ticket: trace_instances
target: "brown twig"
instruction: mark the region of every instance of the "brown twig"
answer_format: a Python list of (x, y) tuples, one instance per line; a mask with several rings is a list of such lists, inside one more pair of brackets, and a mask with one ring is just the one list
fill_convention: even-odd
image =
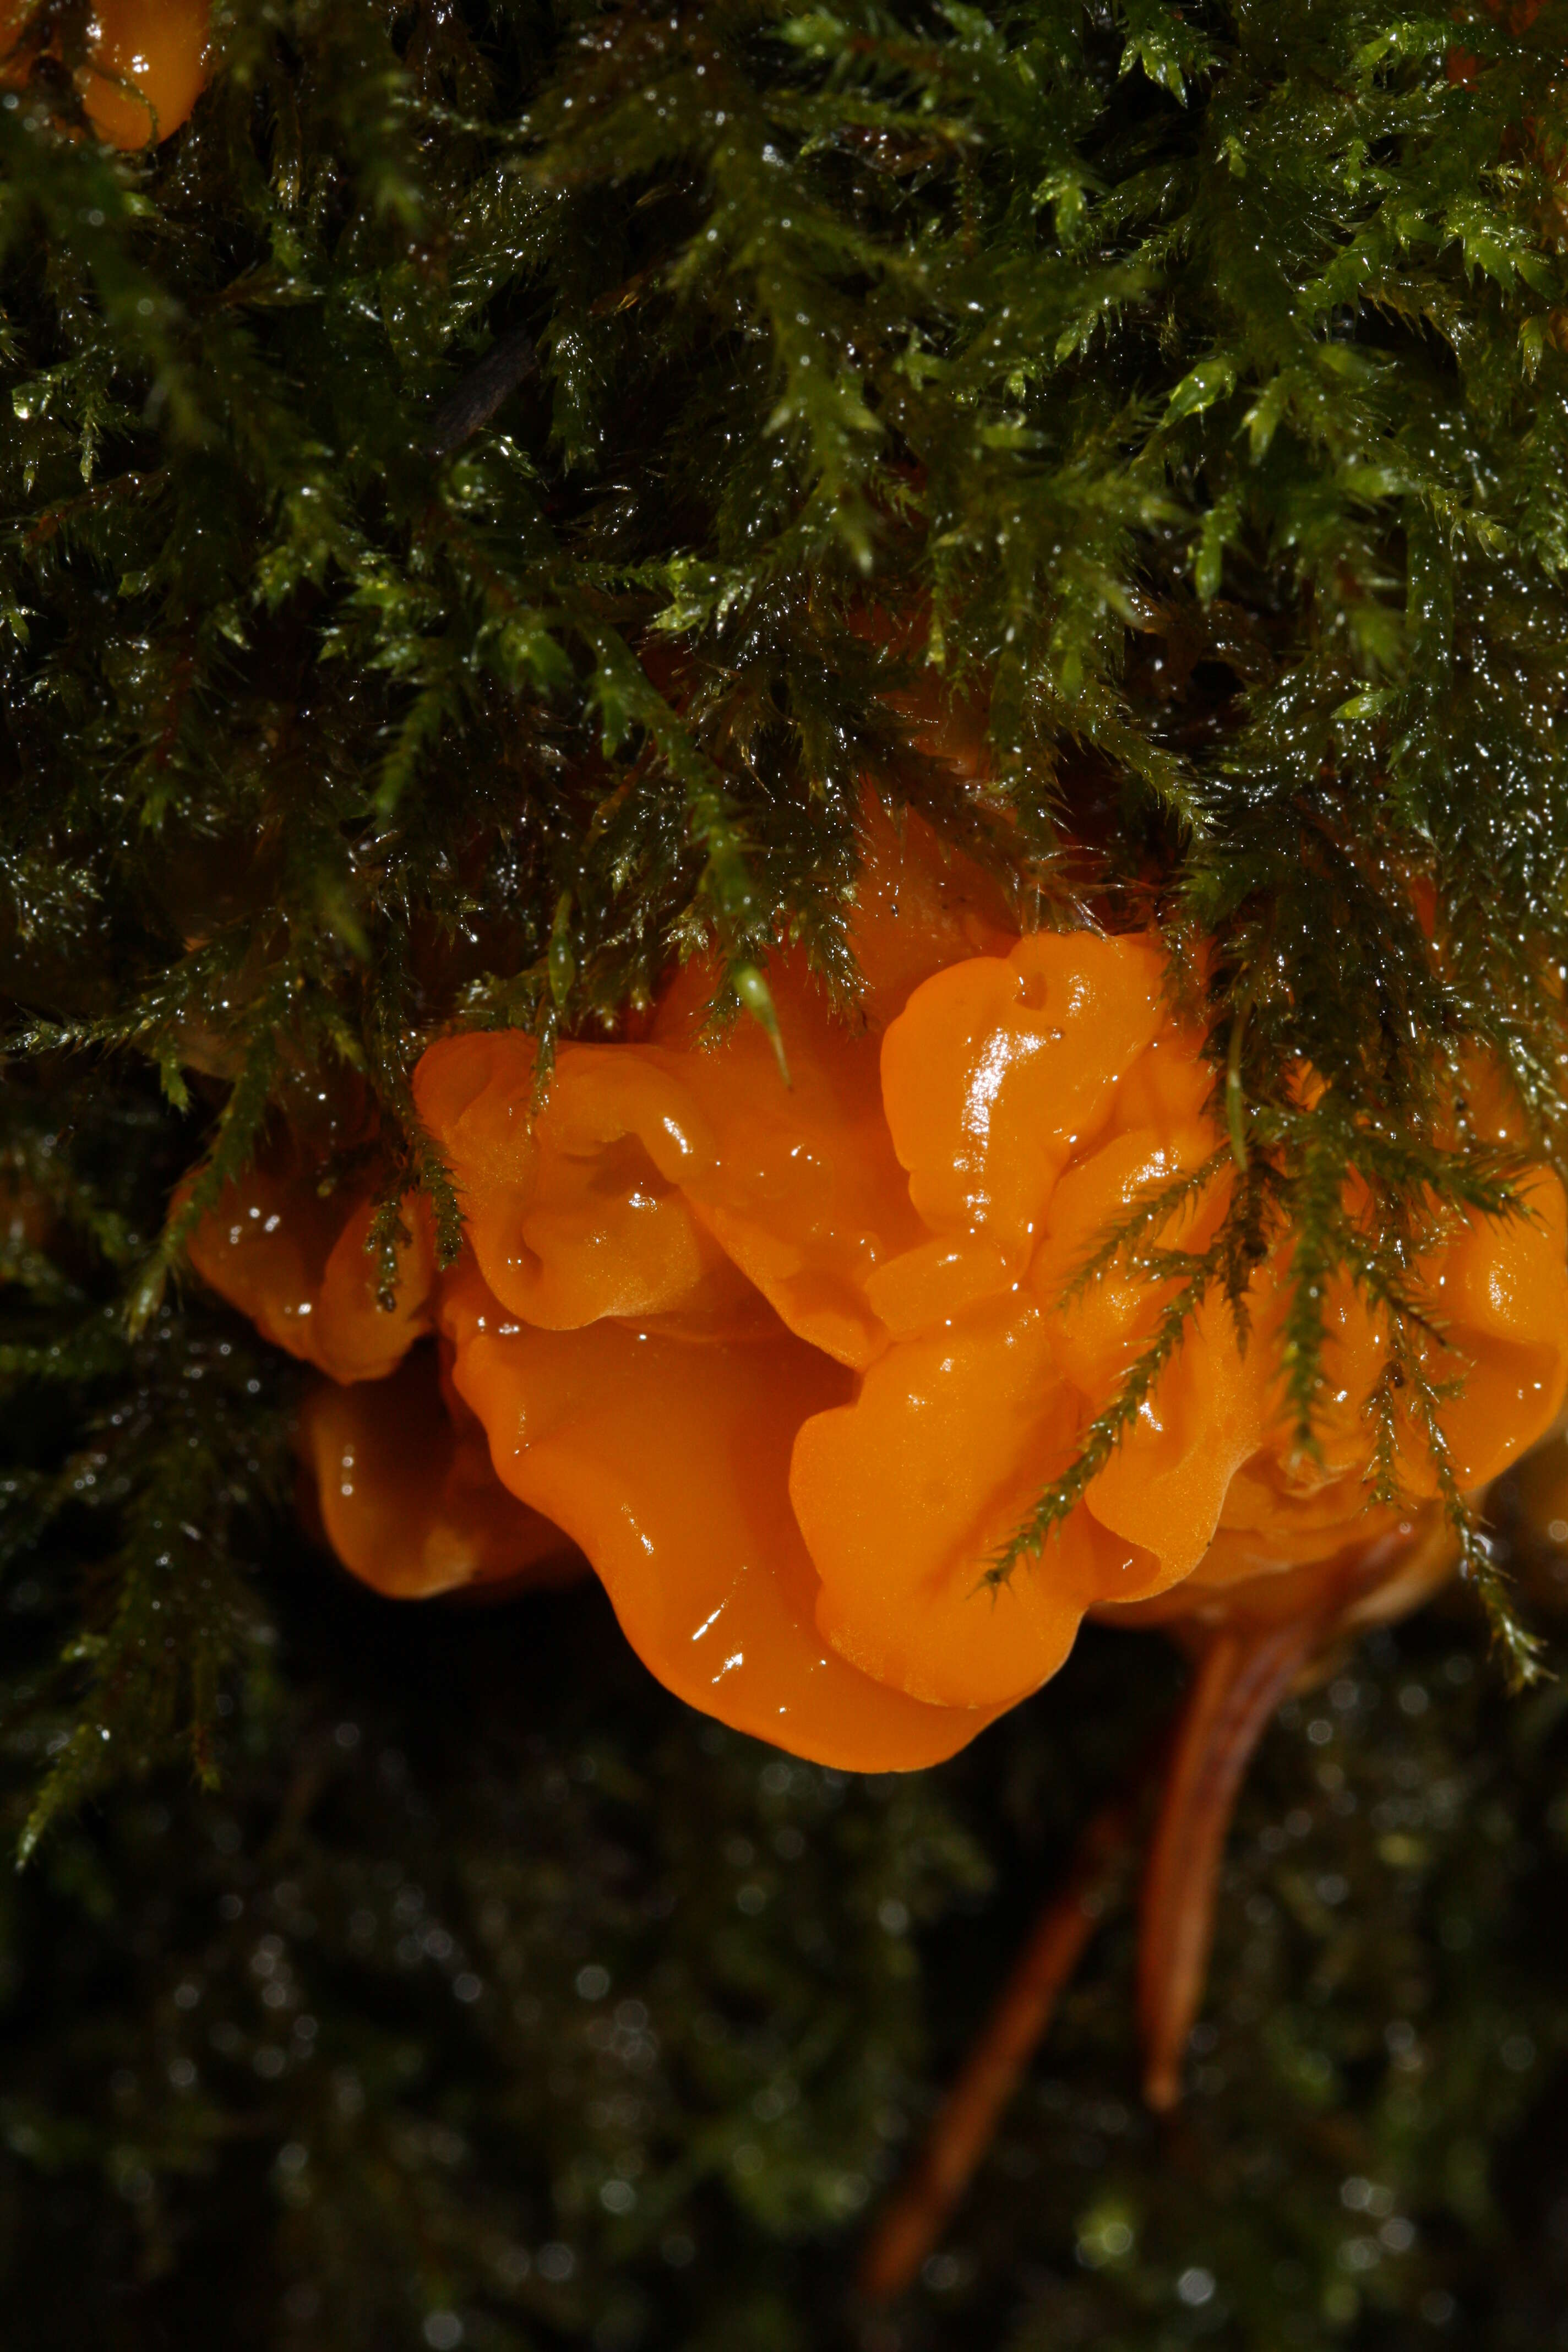
[(1105, 1908), (1105, 1902), (1134, 1833), (1144, 1783), (1157, 1772), (1162, 1781), (1161, 1806), (1144, 1874), (1139, 1952), (1139, 2013), (1145, 2054), (1145, 2097), (1158, 2113), (1178, 2102), (1183, 2053), (1204, 1992), (1223, 1850), (1246, 1769), (1277, 1707), (1309, 1663), (1347, 1625), (1368, 1593), (1390, 1583), (1397, 1560), (1425, 1591), (1448, 1560), (1433, 1553), (1430, 1535), (1424, 1548), (1384, 1541), (1316, 1572), (1295, 1611), (1209, 1633), (1173, 1733), (1147, 1750), (1126, 1793), (1099, 1810), (1081, 1834), (1066, 1881), (1051, 1896), (981, 2036), (940, 2109), (917, 2164), (878, 2222), (860, 2267), (860, 2290), (874, 2303), (889, 2303), (906, 2291), (941, 2235), (975, 2171)]
[(426, 454), (437, 461), (451, 454), (495, 415), (505, 399), (535, 368), (538, 357), (537, 339), (526, 330), (515, 329), (499, 337), (489, 352), (442, 405), (432, 420), (426, 444)]
[(1203, 1656), (1180, 1721), (1143, 1882), (1139, 1956), (1139, 2015), (1144, 2051), (1144, 2095), (1151, 2108), (1167, 2113), (1179, 2100), (1183, 2053), (1203, 1995), (1213, 1932), (1215, 1897), (1223, 1850), (1246, 1768), (1280, 1701), (1323, 1636), (1323, 1620), (1315, 1614), (1280, 1623), (1219, 1633)]
[(910, 2285), (963, 2194), (1104, 1911), (1107, 1897), (1131, 1840), (1149, 1759), (1132, 1788), (1097, 1811), (1081, 1834), (1066, 1881), (1052, 1894), (984, 2029), (942, 2105), (918, 2162), (877, 2225), (860, 2268), (860, 2289), (872, 2302), (891, 2302)]

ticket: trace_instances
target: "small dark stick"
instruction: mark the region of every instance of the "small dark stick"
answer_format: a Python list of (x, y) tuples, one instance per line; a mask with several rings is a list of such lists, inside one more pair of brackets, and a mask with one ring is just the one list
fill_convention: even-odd
[(1047, 1903), (977, 2043), (948, 2094), (916, 2165), (877, 2224), (859, 2270), (860, 2291), (876, 2304), (893, 2301), (909, 2287), (943, 2231), (983, 2158), (1101, 1916), (1133, 1834), (1142, 1789), (1166, 1744), (1163, 1740), (1141, 1760), (1131, 1789), (1100, 1809), (1082, 1832), (1067, 1876)]
[(536, 338), (525, 329), (514, 329), (500, 336), (489, 352), (436, 413), (426, 445), (426, 455), (434, 461), (448, 457), (495, 415), (507, 396), (533, 372), (538, 357)]

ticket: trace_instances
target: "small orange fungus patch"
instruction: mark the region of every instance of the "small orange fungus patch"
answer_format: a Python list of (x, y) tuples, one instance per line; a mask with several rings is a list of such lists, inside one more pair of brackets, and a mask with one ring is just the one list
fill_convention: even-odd
[[(192, 1249), (199, 1271), (280, 1344), (330, 1375), (309, 1411), (304, 1444), (328, 1538), (354, 1574), (399, 1595), (551, 1567), (546, 1522), (588, 1557), (644, 1661), (692, 1705), (797, 1752), (847, 1768), (915, 1767), (948, 1755), (1058, 1669), (1087, 1612), (1209, 1618), (1277, 1578), (1282, 1600), (1357, 1547), (1398, 1549), (1433, 1520), (1437, 1475), (1411, 1416), (1391, 1424), (1400, 1509), (1373, 1501), (1377, 1434), (1368, 1403), (1388, 1368), (1390, 1336), (1346, 1281), (1329, 1299), (1329, 1395), (1314, 1454), (1300, 1448), (1280, 1397), (1287, 1256), (1267, 1258), (1252, 1278), (1246, 1348), (1222, 1299), (1205, 1302), (1118, 1449), (1045, 1546), (997, 1584), (986, 1573), (1040, 1493), (1063, 1473), (1157, 1326), (1169, 1292), (1120, 1268), (1072, 1284), (1101, 1237), (1142, 1201), (1212, 1160), (1219, 1144), (1199, 1034), (1173, 1015), (1155, 938), (1016, 932), (984, 877), (911, 817), (900, 832), (871, 816), (852, 933), (867, 989), (853, 1018), (835, 1016), (797, 956), (780, 954), (768, 971), (793, 1083), (755, 1023), (703, 1036), (713, 973), (688, 966), (636, 1043), (563, 1045), (541, 1100), (531, 1039), (515, 1032), (461, 1033), (430, 1047), (415, 1073), (416, 1104), (464, 1198), (468, 1241), (458, 1265), (438, 1274), (427, 1221), (412, 1199), (395, 1305), (376, 1304), (365, 1202), (320, 1199), (297, 1173), (253, 1173), (205, 1221)], [(1456, 1382), (1440, 1415), (1457, 1484), (1480, 1487), (1551, 1426), (1568, 1384), (1565, 1200), (1542, 1169), (1522, 1187), (1529, 1214), (1456, 1224), (1417, 1269), (1436, 1377)], [(1225, 1213), (1228, 1162), (1165, 1220), (1165, 1244), (1201, 1250)]]
[[(169, 137), (189, 116), (208, 76), (209, 0), (97, 0), (86, 29), (85, 56), (73, 72), (86, 118), (100, 140), (125, 151), (139, 150)], [(13, 58), (38, 10), (33, 0), (0, 0), (0, 61)], [(0, 62), (0, 84), (24, 79), (32, 60), (26, 47), (10, 66)]]

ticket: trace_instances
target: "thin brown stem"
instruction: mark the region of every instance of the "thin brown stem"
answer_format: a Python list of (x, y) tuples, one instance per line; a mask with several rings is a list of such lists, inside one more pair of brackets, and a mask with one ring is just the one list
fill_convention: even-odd
[(1106, 1901), (1131, 1839), (1138, 1809), (1137, 1789), (1101, 1807), (1080, 1835), (1067, 1878), (1049, 1899), (984, 2029), (943, 2102), (917, 2164), (879, 2221), (861, 2265), (862, 2293), (874, 2302), (890, 2302), (906, 2291), (944, 2229), (987, 2147), (1106, 1907)]
[(1323, 1620), (1316, 1613), (1283, 1623), (1221, 1632), (1212, 1640), (1202, 1660), (1180, 1723), (1144, 1877), (1139, 1961), (1139, 2014), (1145, 2055), (1144, 2094), (1151, 2108), (1165, 2113), (1180, 2099), (1182, 2056), (1202, 1999), (1213, 1935), (1215, 1897), (1223, 1850), (1246, 1769), (1280, 1701), (1323, 1636)]

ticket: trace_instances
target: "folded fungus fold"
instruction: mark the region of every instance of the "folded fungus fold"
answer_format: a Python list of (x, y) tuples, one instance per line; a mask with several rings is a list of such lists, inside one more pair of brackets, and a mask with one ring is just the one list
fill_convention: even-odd
[[(651, 1671), (692, 1705), (794, 1751), (850, 1769), (914, 1768), (948, 1755), (1057, 1671), (1085, 1614), (1199, 1618), (1296, 1593), (1322, 1567), (1426, 1540), (1439, 1509), (1439, 1471), (1412, 1405), (1387, 1405), (1392, 1334), (1348, 1276), (1328, 1297), (1327, 1390), (1313, 1447), (1304, 1447), (1282, 1392), (1289, 1241), (1259, 1256), (1239, 1319), (1217, 1286), (1205, 1295), (1113, 1451), (1039, 1549), (998, 1574), (1001, 1554), (1155, 1336), (1175, 1286), (1103, 1253), (1093, 1279), (1076, 1278), (1108, 1233), (1160, 1193), (1174, 1200), (1152, 1238), (1191, 1255), (1213, 1238), (1234, 1183), (1200, 1031), (1175, 1010), (1157, 936), (1016, 931), (984, 877), (910, 815), (900, 826), (869, 815), (851, 937), (866, 987), (853, 1013), (836, 1013), (797, 951), (780, 951), (768, 971), (791, 1081), (756, 1023), (708, 1034), (717, 973), (695, 961), (676, 977), (634, 1041), (563, 1044), (542, 1085), (532, 1038), (517, 1031), (459, 1032), (429, 1046), (415, 1072), (415, 1099), (464, 1202), (466, 1245), (443, 1272), (423, 1203), (410, 1196), (395, 1297), (378, 1300), (368, 1194), (321, 1193), (299, 1161), (259, 1168), (231, 1189), (194, 1236), (196, 1269), (275, 1341), (326, 1375), (304, 1411), (301, 1452), (327, 1540), (355, 1576), (400, 1598), (505, 1579), (558, 1577), (585, 1556)], [(1412, 1269), (1453, 1486), (1475, 1491), (1549, 1429), (1568, 1383), (1564, 1194), (1543, 1167), (1521, 1185), (1521, 1214), (1453, 1220)]]

